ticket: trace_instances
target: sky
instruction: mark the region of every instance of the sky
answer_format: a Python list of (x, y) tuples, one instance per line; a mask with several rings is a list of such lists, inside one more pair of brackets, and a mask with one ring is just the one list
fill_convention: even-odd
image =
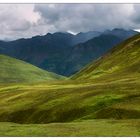
[(0, 40), (12, 40), (20, 38), (26, 38), (31, 37), (37, 35), (44, 35), (48, 33), (48, 32), (52, 33), (57, 32), (69, 32), (75, 34), (81, 32), (94, 31), (103, 31), (107, 29), (119, 28), (130, 29), (140, 29), (140, 4), (0, 4)]

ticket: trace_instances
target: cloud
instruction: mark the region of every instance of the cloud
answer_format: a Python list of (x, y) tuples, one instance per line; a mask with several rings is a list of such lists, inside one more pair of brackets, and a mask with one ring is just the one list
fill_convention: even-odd
[(131, 17), (131, 19), (134, 23), (138, 24), (136, 26), (140, 24), (140, 5), (139, 4), (135, 4), (134, 6), (133, 4), (133, 13)]
[(132, 4), (57, 4), (45, 5), (41, 4), (39, 5), (35, 5), (35, 11), (40, 13), (41, 16), (44, 21), (45, 22), (43, 23), (48, 25), (53, 24), (53, 29), (63, 31), (70, 30), (74, 32), (77, 32), (91, 30), (103, 30), (109, 28), (113, 28), (117, 27), (124, 28), (129, 28), (133, 27), (133, 24), (131, 20), (130, 20), (132, 15), (133, 17), (134, 9), (134, 5)]
[(13, 39), (24, 37), (29, 37), (40, 34), (45, 34), (48, 32), (66, 31), (76, 33), (80, 32), (84, 32), (92, 30), (104, 30), (108, 29), (117, 28), (136, 29), (134, 28), (140, 29), (140, 5), (138, 4), (0, 4), (0, 39), (8, 38)]
[(38, 13), (34, 12), (34, 5), (26, 4), (0, 4), (0, 29), (1, 35), (0, 33), (0, 38), (10, 38), (15, 39), (13, 38), (17, 38), (21, 37), (18, 35), (24, 36), (25, 32), (31, 28), (34, 24), (36, 24), (40, 17)]

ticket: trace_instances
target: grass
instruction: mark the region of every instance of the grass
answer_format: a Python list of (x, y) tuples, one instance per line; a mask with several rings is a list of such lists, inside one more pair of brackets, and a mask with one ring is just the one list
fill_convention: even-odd
[[(104, 119), (105, 118), (111, 118), (118, 119), (118, 112), (120, 117), (123, 116), (124, 119), (135, 118), (140, 118), (140, 109), (139, 111), (140, 105), (139, 103), (140, 99), (140, 84), (139, 80), (133, 80), (131, 81), (115, 81), (109, 83), (101, 82), (95, 84), (91, 81), (88, 81), (85, 85), (85, 81), (79, 83), (75, 81), (65, 81), (52, 83), (32, 84), (18, 84), (6, 85), (0, 88), (0, 121), (8, 121), (18, 123), (41, 123), (64, 122), (70, 122), (78, 120), (96, 119), (100, 118)], [(110, 110), (109, 114), (110, 107), (113, 110), (118, 109), (114, 115)], [(125, 113), (130, 110), (134, 113)], [(123, 109), (121, 113), (119, 111)]]
[(1, 55), (0, 56), (0, 83), (8, 83), (15, 82), (13, 83), (20, 82), (38, 82), (45, 81), (49, 80), (49, 81), (58, 79), (62, 79), (65, 77), (49, 72), (48, 72), (32, 65), (23, 61), (12, 58), (7, 56)]
[(140, 84), (139, 79), (126, 79), (115, 81), (107, 82), (105, 81), (93, 83), (93, 80), (83, 81), (76, 80), (74, 81), (70, 80), (58, 82), (49, 83), (49, 82), (35, 84), (6, 84), (0, 85), (0, 136), (140, 136), (140, 131), (139, 127), (140, 121), (140, 92)]
[(4, 122), (0, 123), (0, 136), (140, 136), (140, 130), (139, 126), (140, 124), (140, 120), (132, 120), (134, 119), (128, 120), (109, 120), (103, 119), (105, 120), (89, 120), (78, 122), (64, 123), (60, 123), (40, 124), (20, 124)]

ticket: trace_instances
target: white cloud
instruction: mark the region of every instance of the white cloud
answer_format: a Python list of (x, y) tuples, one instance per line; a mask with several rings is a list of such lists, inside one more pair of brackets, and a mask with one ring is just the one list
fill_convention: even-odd
[(25, 32), (30, 29), (30, 27), (37, 23), (40, 17), (39, 13), (35, 12), (34, 9), (34, 5), (30, 4), (0, 4), (0, 29), (1, 35), (0, 33), (0, 38), (19, 38), (21, 34), (21, 37), (24, 36), (24, 32)]

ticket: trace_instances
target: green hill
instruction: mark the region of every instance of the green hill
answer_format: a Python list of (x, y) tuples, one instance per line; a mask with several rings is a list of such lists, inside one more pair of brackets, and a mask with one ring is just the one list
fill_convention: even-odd
[(7, 56), (1, 55), (0, 56), (0, 81), (1, 83), (20, 82), (37, 82), (49, 80), (54, 80), (64, 78), (56, 74), (49, 72), (46, 71), (32, 65), (23, 61), (12, 58)]
[(140, 34), (139, 34), (123, 42), (114, 48), (105, 55), (96, 61), (89, 64), (83, 69), (71, 77), (73, 79), (90, 79), (111, 80), (127, 78), (138, 78), (140, 75)]

